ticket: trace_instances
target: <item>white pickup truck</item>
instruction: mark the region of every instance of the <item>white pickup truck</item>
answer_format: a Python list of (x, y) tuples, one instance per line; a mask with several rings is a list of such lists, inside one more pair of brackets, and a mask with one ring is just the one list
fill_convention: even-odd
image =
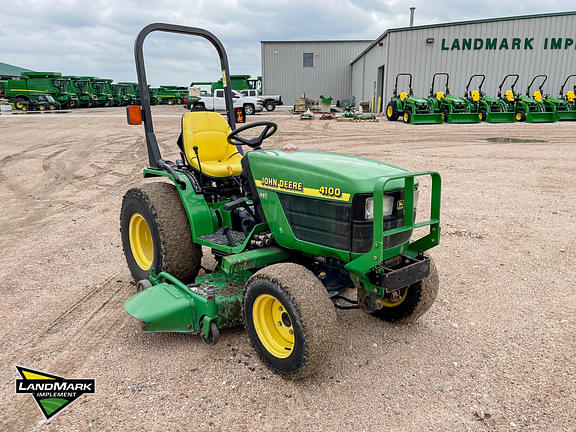
[(263, 103), (264, 108), (268, 111), (274, 111), (277, 105), (283, 105), (280, 95), (260, 95), (259, 90), (253, 89), (246, 89), (240, 91), (241, 95), (252, 97), (256, 97), (260, 99)]
[[(194, 111), (203, 110), (210, 111), (225, 111), (226, 107), (223, 89), (216, 89), (213, 95), (209, 95), (203, 96), (192, 105), (191, 110)], [(246, 115), (252, 115), (263, 110), (263, 103), (259, 98), (253, 97), (246, 97), (236, 91), (232, 90), (233, 102), (234, 108), (244, 107)]]

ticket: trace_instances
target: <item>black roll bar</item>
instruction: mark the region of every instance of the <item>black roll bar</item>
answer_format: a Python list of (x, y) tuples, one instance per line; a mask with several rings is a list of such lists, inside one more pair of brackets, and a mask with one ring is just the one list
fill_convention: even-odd
[[(150, 105), (150, 95), (147, 80), (143, 52), (143, 44), (146, 37), (151, 33), (156, 31), (189, 35), (199, 36), (209, 41), (216, 49), (219, 55), (223, 78), (225, 82), (224, 91), (228, 122), (232, 130), (236, 130), (236, 124), (233, 106), (232, 92), (230, 86), (230, 76), (227, 55), (224, 47), (218, 38), (209, 31), (199, 28), (162, 23), (154, 23), (146, 26), (139, 32), (134, 44), (134, 53), (140, 94), (143, 119), (150, 167), (157, 168), (166, 168), (166, 163), (162, 158), (153, 127)], [(238, 146), (238, 153), (243, 154), (242, 148)]]

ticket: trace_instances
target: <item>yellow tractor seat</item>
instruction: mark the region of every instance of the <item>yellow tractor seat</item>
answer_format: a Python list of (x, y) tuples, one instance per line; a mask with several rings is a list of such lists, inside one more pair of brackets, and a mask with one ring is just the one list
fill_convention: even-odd
[(542, 95), (540, 91), (535, 91), (533, 94), (533, 99), (539, 102), (542, 102)]
[(512, 90), (506, 90), (505, 93), (505, 99), (511, 102), (514, 101), (514, 94)]
[(400, 100), (403, 101), (408, 97), (408, 93), (406, 92), (401, 92), (399, 98), (400, 96)]
[(199, 163), (193, 148), (197, 145), (202, 173), (212, 177), (230, 177), (230, 170), (233, 175), (239, 175), (242, 171), (241, 162), (242, 156), (237, 152), (237, 148), (226, 141), (231, 129), (223, 116), (213, 112), (191, 112), (184, 114), (182, 121), (182, 131), (183, 149), (188, 161), (195, 169), (200, 170)]
[(474, 90), (472, 91), (471, 92), (471, 97), (474, 102), (478, 102), (480, 99), (480, 95), (479, 91), (475, 90)]
[(439, 100), (443, 99), (445, 96), (444, 92), (440, 91), (436, 92), (436, 98)]
[(575, 92), (571, 90), (566, 92), (566, 99), (570, 102), (574, 102), (576, 98)]

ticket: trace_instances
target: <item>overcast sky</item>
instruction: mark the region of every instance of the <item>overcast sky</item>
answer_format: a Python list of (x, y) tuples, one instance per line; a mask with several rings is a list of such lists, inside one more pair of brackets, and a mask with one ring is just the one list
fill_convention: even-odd
[[(388, 28), (408, 26), (409, 20), (409, 6), (416, 6), (415, 24), (419, 25), (473, 19), (564, 11), (575, 8), (576, 1), (543, 0), (521, 0), (513, 2), (498, 0), (469, 1), (455, 0), (357, 0), (242, 0), (182, 0), (176, 1), (117, 0), (1, 0), (0, 25), (0, 61), (38, 71), (58, 71), (68, 75), (90, 75), (122, 81), (135, 81), (133, 43), (136, 35), (142, 27), (151, 22), (164, 22), (205, 28), (216, 34), (227, 48), (232, 74), (260, 74), (260, 40), (374, 39)], [(192, 81), (209, 81), (219, 79), (218, 55), (208, 43), (190, 37), (156, 34), (149, 36), (145, 45), (149, 81), (152, 85), (169, 84), (187, 85)]]

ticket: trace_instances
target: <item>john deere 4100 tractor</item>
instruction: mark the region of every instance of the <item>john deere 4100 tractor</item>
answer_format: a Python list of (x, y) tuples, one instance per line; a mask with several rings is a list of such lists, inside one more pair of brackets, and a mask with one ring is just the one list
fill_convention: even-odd
[[(425, 251), (437, 245), (440, 238), (440, 175), (434, 172), (412, 172), (377, 161), (328, 152), (302, 151), (290, 145), (279, 149), (262, 149), (263, 142), (277, 131), (277, 124), (268, 121), (256, 122), (236, 128), (226, 51), (220, 41), (207, 30), (164, 24), (150, 24), (139, 33), (134, 46), (142, 105), (127, 107), (129, 124), (144, 124), (149, 166), (144, 171), (145, 184), (128, 190), (123, 199), (120, 220), (122, 241), (127, 263), (140, 291), (125, 302), (125, 310), (139, 321), (145, 331), (198, 333), (207, 344), (217, 343), (221, 329), (244, 323), (252, 344), (264, 363), (279, 375), (292, 378), (308, 375), (321, 367), (328, 354), (336, 332), (335, 309), (359, 308), (385, 321), (402, 322), (415, 320), (430, 308), (437, 294), (439, 279), (433, 260)], [(162, 159), (153, 126), (142, 48), (146, 36), (156, 30), (204, 37), (214, 46), (220, 56), (227, 110), (226, 117), (214, 112), (189, 112), (182, 116), (180, 137), (174, 147), (180, 150), (181, 159), (174, 162)], [(430, 177), (430, 219), (415, 223), (421, 175)], [(214, 255), (216, 266), (200, 273), (203, 250)], [(423, 227), (425, 231), (418, 240), (412, 240), (413, 229)], [(344, 290), (356, 290), (356, 299), (343, 297)], [(250, 128), (260, 133), (248, 138), (245, 133)]]

